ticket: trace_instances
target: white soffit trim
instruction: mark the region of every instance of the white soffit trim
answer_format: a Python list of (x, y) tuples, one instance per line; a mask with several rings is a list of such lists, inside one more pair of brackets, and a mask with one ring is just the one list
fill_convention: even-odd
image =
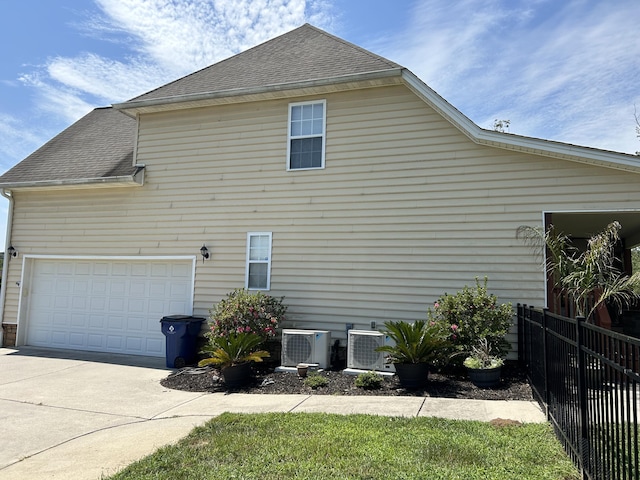
[(149, 99), (131, 100), (126, 102), (113, 104), (112, 107), (134, 118), (136, 114), (225, 104), (287, 98), (290, 99), (297, 96), (318, 95), (339, 91), (402, 84), (402, 68), (393, 68), (386, 70), (295, 82), (269, 85), (181, 95)]
[(408, 87), (431, 107), (449, 121), (475, 143), (492, 147), (549, 157), (621, 170), (640, 174), (640, 158), (633, 155), (580, 146), (559, 142), (482, 129), (449, 103), (410, 71), (405, 69), (402, 74), (403, 79)]

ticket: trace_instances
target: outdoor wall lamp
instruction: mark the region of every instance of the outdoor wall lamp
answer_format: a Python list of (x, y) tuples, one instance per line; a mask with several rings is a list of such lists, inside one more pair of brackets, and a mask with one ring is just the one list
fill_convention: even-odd
[(208, 248), (203, 244), (204, 245), (200, 248), (200, 252), (203, 258), (203, 264), (205, 260), (205, 259), (209, 259), (210, 255)]
[(7, 253), (12, 257), (17, 257), (18, 253), (18, 251), (11, 245), (10, 245), (7, 250)]

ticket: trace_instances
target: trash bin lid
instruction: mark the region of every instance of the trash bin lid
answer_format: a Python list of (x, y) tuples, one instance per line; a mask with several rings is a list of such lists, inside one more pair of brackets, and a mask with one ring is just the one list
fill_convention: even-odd
[(165, 321), (178, 322), (183, 322), (187, 323), (199, 321), (203, 321), (206, 319), (203, 317), (196, 317), (189, 315), (169, 315), (171, 316), (166, 316), (162, 317), (161, 322)]

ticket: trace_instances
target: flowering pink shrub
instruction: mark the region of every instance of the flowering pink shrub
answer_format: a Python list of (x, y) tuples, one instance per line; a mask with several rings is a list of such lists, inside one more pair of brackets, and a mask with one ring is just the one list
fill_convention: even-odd
[(210, 328), (212, 336), (228, 336), (229, 332), (246, 333), (255, 333), (265, 340), (274, 337), (279, 324), (284, 320), (287, 308), (283, 303), (284, 297), (278, 298), (259, 292), (250, 292), (244, 289), (237, 289), (227, 294), (226, 298), (217, 303), (210, 311)]
[(485, 277), (483, 284), (476, 277), (476, 284), (474, 288), (466, 286), (454, 295), (444, 294), (434, 304), (433, 309), (429, 308), (427, 313), (430, 321), (438, 323), (443, 323), (450, 332), (449, 338), (461, 354), (468, 354), (480, 340), (485, 339), (496, 354), (500, 356), (506, 356), (510, 346), (505, 337), (513, 323), (513, 309), (510, 303), (498, 304), (496, 296), (487, 292), (487, 278)]

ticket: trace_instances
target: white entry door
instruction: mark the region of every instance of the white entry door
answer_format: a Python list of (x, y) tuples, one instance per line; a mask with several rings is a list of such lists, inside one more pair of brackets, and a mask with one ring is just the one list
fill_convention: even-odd
[(174, 260), (142, 259), (138, 260), (48, 259), (34, 259), (27, 287), (23, 292), (23, 302), (26, 301), (26, 332), (25, 345), (152, 356), (165, 356), (165, 338), (161, 331), (160, 321), (163, 316), (177, 314), (192, 314), (193, 291), (193, 261), (188, 259)]

